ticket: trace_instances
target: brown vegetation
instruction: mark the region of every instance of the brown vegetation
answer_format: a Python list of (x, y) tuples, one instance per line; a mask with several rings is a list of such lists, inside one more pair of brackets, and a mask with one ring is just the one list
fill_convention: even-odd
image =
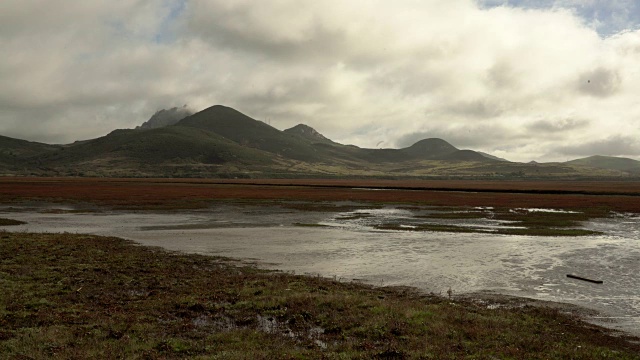
[(519, 182), (477, 181), (412, 181), (328, 180), (233, 180), (171, 179), (115, 179), (93, 178), (0, 178), (0, 201), (5, 202), (33, 199), (52, 201), (60, 200), (86, 202), (109, 206), (124, 207), (189, 208), (206, 206), (215, 200), (257, 200), (354, 201), (385, 203), (410, 203), (427, 206), (490, 206), (504, 208), (529, 207), (556, 208), (570, 210), (584, 209), (640, 213), (640, 182)]

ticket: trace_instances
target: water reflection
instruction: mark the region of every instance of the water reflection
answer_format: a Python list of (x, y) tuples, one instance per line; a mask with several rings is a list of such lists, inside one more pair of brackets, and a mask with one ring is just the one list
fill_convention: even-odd
[[(640, 268), (640, 217), (628, 214), (587, 222), (585, 228), (602, 232), (606, 235), (575, 237), (544, 237), (499, 235), (488, 232), (495, 227), (510, 226), (508, 222), (494, 220), (490, 218), (439, 219), (440, 223), (487, 228), (488, 233), (454, 233), (378, 230), (375, 225), (384, 222), (394, 222), (411, 228), (439, 209), (393, 207), (367, 208), (354, 203), (352, 209), (336, 211), (299, 211), (281, 206), (257, 206), (225, 204), (208, 209), (176, 213), (119, 211), (75, 212), (73, 208), (39, 204), (29, 207), (4, 209), (2, 216), (25, 221), (29, 224), (10, 228), (16, 231), (89, 233), (124, 237), (146, 245), (161, 246), (170, 250), (253, 259), (266, 267), (351, 280), (356, 279), (377, 285), (409, 285), (431, 292), (445, 294), (450, 287), (454, 293), (468, 293), (488, 290), (500, 293), (575, 304), (602, 311), (602, 320), (617, 319), (605, 325), (640, 333), (640, 287), (636, 278)], [(568, 272), (603, 280), (604, 284), (598, 285), (566, 278)], [(294, 224), (317, 224), (325, 226), (294, 226)]]

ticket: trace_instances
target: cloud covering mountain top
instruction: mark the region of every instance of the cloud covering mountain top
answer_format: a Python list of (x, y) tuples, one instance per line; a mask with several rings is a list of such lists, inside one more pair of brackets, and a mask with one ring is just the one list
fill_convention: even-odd
[(323, 1), (291, 0), (265, 1), (183, 0), (70, 2), (59, 0), (6, 0), (0, 7), (0, 75), (0, 134), (37, 141), (61, 143), (103, 135), (116, 128), (130, 128), (141, 124), (159, 109), (188, 104), (195, 112), (214, 104), (225, 104), (282, 129), (304, 122), (336, 141), (370, 147), (404, 146), (422, 138), (441, 137), (459, 148), (470, 147), (512, 160), (565, 160), (579, 153), (639, 157), (640, 103), (636, 100), (640, 90), (640, 34), (635, 1), (505, 1), (489, 0), (411, 1)]

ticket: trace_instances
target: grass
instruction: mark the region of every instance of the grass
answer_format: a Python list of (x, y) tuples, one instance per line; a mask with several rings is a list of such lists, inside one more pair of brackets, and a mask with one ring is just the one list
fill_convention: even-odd
[(414, 231), (444, 232), (459, 233), (487, 233), (505, 235), (549, 236), (557, 237), (566, 236), (580, 236), (597, 235), (602, 233), (596, 231), (581, 229), (568, 229), (546, 228), (498, 228), (487, 229), (485, 228), (438, 224), (414, 224), (409, 227), (394, 223), (387, 223), (383, 224), (377, 225), (374, 227), (381, 230)]
[(171, 253), (155, 248), (137, 246), (126, 240), (85, 235), (1, 233), (0, 242), (0, 357), (11, 359), (85, 358), (170, 359), (372, 359), (376, 358), (397, 359), (548, 359), (552, 358), (591, 359), (640, 359), (640, 346), (620, 337), (609, 336), (604, 329), (584, 324), (575, 318), (544, 307), (489, 308), (474, 303), (421, 295), (405, 289), (387, 289), (314, 277), (308, 277), (236, 266), (228, 259)]
[[(450, 220), (479, 219), (489, 219), (508, 221), (511, 227), (495, 228), (492, 233), (508, 235), (553, 236), (584, 236), (602, 234), (599, 232), (579, 228), (583, 222), (596, 218), (609, 217), (611, 213), (601, 209), (587, 209), (581, 212), (539, 212), (522, 209), (515, 210), (507, 208), (495, 209), (479, 211), (462, 208), (451, 208), (449, 209), (437, 209), (441, 211), (425, 215), (417, 216), (415, 218)], [(470, 233), (484, 233), (488, 232), (486, 228), (470, 227), (424, 223), (411, 228), (402, 227), (397, 224), (384, 224), (378, 228), (393, 230), (434, 231)]]
[(522, 210), (503, 210), (495, 213), (495, 218), (500, 220), (513, 221), (527, 226), (536, 227), (572, 227), (577, 226), (582, 222), (598, 217), (609, 217), (608, 212), (585, 209), (587, 211), (573, 212), (541, 212)]
[(21, 221), (10, 219), (4, 218), (0, 218), (0, 226), (15, 226), (24, 224), (26, 223)]

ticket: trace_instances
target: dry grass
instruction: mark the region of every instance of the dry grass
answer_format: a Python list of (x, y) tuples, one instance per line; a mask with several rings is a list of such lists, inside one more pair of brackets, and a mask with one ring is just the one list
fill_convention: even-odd
[[(208, 206), (212, 201), (231, 200), (272, 201), (358, 201), (376, 203), (393, 203), (416, 204), (423, 206), (450, 206), (461, 207), (492, 206), (498, 208), (553, 208), (573, 210), (593, 209), (597, 211), (612, 211), (640, 213), (640, 182), (496, 182), (474, 181), (409, 181), (325, 180), (253, 180), (249, 183), (239, 180), (222, 182), (203, 179), (196, 180), (182, 179), (118, 179), (64, 178), (0, 178), (0, 201), (5, 203), (25, 200), (70, 201), (85, 202), (121, 208), (188, 209)], [(361, 186), (379, 187), (383, 190), (369, 191), (357, 187)]]

